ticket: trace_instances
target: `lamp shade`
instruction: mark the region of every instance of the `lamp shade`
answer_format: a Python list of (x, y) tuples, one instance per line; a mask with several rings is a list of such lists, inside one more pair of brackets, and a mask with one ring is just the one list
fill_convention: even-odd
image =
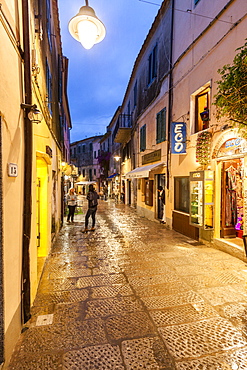
[(82, 44), (84, 48), (89, 49), (95, 44), (98, 43), (104, 39), (106, 33), (104, 24), (98, 19), (96, 15), (94, 10), (90, 7), (86, 5), (81, 7), (77, 15), (72, 18), (69, 22), (69, 31), (72, 36), (73, 37)]

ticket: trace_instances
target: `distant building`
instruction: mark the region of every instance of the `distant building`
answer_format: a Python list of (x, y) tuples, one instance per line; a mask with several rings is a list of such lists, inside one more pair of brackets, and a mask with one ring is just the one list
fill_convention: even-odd
[(81, 188), (82, 192), (86, 189), (87, 183), (94, 181), (99, 185), (100, 175), (101, 175), (100, 166), (98, 162), (98, 158), (101, 152), (100, 147), (100, 141), (103, 135), (98, 135), (100, 136), (95, 136), (78, 141), (74, 142), (70, 144), (70, 152), (71, 164), (77, 167), (78, 175), (75, 181), (78, 182), (84, 182), (85, 186)]

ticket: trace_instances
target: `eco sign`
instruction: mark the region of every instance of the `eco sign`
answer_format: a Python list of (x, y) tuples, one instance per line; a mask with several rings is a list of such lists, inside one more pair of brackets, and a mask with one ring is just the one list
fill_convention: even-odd
[(171, 139), (171, 153), (174, 154), (181, 154), (186, 153), (186, 124), (183, 122), (172, 122)]

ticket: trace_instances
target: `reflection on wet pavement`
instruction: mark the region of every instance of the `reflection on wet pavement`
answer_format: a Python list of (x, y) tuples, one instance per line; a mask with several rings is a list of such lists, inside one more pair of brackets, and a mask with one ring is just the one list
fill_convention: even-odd
[(247, 269), (245, 263), (221, 251), (207, 247), (171, 230), (160, 224), (138, 216), (136, 211), (124, 205), (101, 201), (97, 214), (96, 230), (83, 235), (84, 223), (84, 215), (76, 215), (74, 224), (65, 224), (46, 262), (38, 292), (32, 308), (32, 317), (21, 335), (8, 368), (14, 370), (52, 369), (115, 370), (161, 369), (166, 370), (247, 370), (247, 291), (246, 287)]

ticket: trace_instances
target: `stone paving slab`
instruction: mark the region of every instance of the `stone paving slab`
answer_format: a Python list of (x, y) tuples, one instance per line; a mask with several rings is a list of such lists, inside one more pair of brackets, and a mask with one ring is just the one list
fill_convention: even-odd
[(179, 359), (194, 358), (209, 354), (214, 354), (215, 352), (219, 352), (241, 347), (246, 346), (247, 342), (234, 326), (224, 319), (218, 318), (214, 318), (206, 320), (199, 321), (192, 323), (173, 326), (169, 326), (164, 328), (160, 328), (159, 331), (167, 346), (175, 359)]
[[(9, 370), (109, 370), (247, 370), (247, 268), (245, 263), (217, 249), (208, 248), (201, 243), (179, 234), (156, 222), (151, 221), (137, 215), (136, 211), (127, 206), (109, 202), (100, 201), (95, 232), (83, 234), (84, 222), (83, 216), (77, 214), (74, 224), (65, 224), (47, 259), (35, 301), (31, 310), (32, 317), (24, 326), (9, 365)], [(42, 315), (49, 315), (50, 320), (42, 321)], [(39, 321), (42, 325), (36, 326)]]

